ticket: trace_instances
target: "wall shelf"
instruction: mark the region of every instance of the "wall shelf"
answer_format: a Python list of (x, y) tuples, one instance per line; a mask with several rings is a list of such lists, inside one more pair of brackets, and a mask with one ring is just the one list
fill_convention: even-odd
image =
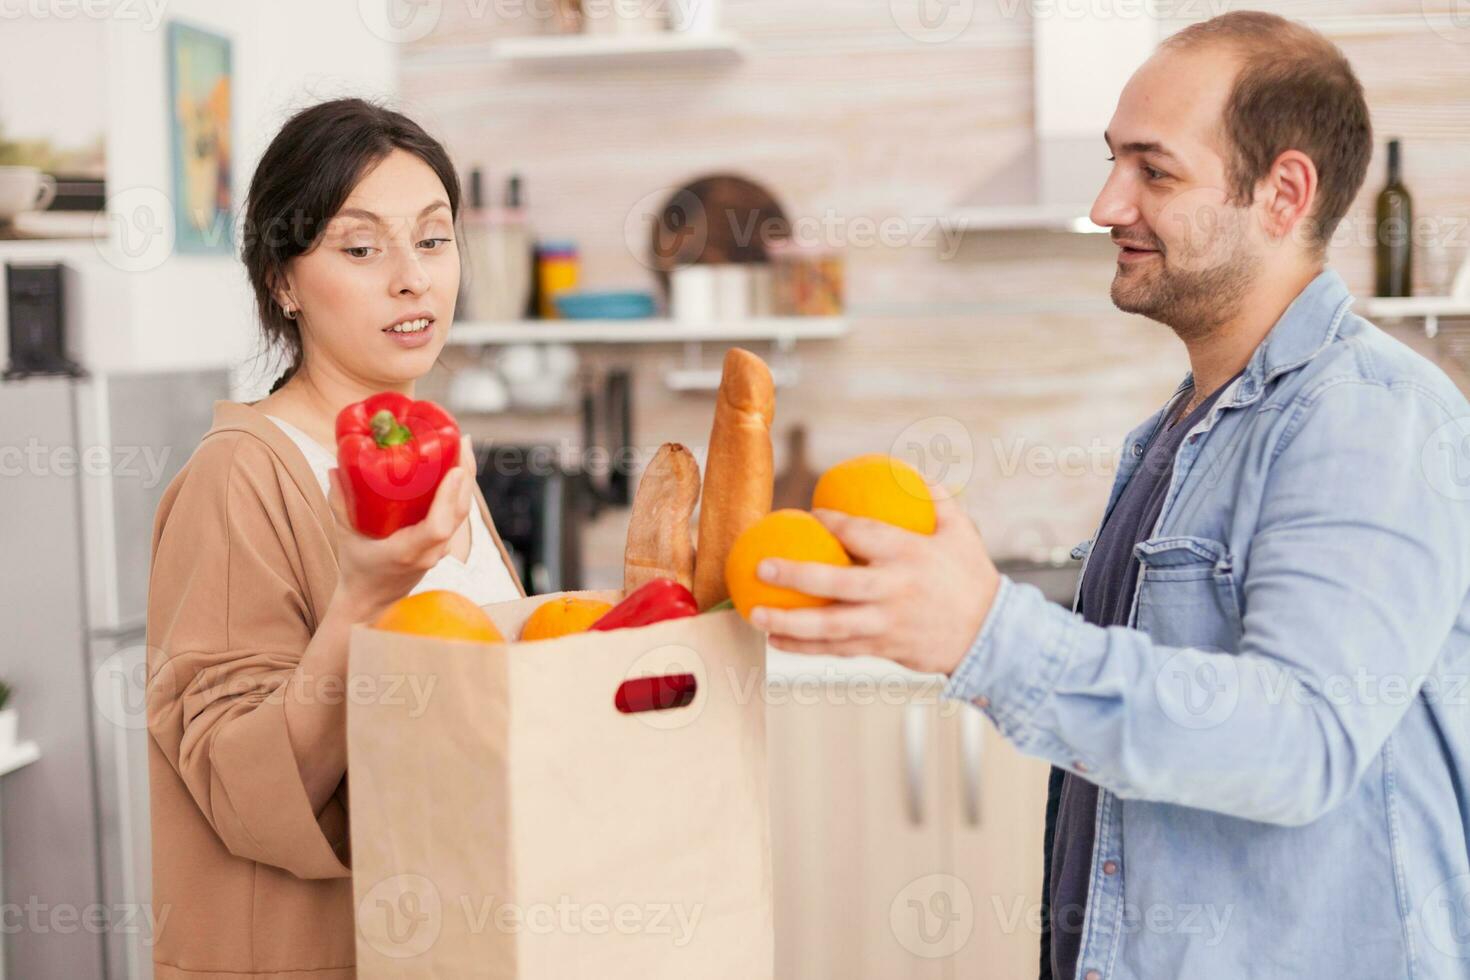
[(683, 60), (696, 61), (704, 64), (737, 62), (743, 55), (738, 37), (726, 32), (686, 33), (666, 32), (631, 35), (550, 35), (510, 38), (494, 42), (489, 46), (489, 60), (498, 63), (549, 69), (578, 68), (599, 64), (633, 67)]
[(1424, 319), (1426, 335), (1433, 339), (1438, 333), (1440, 318), (1470, 317), (1470, 298), (1446, 297), (1417, 297), (1360, 297), (1355, 304), (1355, 312), (1368, 319)]
[(796, 384), (801, 374), (792, 352), (799, 341), (839, 339), (849, 331), (848, 319), (841, 317), (769, 317), (688, 325), (668, 319), (612, 320), (557, 320), (510, 322), (460, 322), (452, 326), (447, 344), (462, 346), (494, 346), (531, 343), (602, 344), (635, 344), (676, 343), (684, 345), (681, 363), (663, 372), (664, 383), (671, 391), (687, 393), (717, 390), (722, 370), (703, 362), (703, 344), (761, 341), (772, 342), (777, 349), (770, 365), (775, 385), (784, 388)]
[(0, 775), (7, 774), (38, 760), (40, 756), (40, 751), (36, 743), (32, 741), (24, 741), (16, 744), (0, 752)]
[(502, 345), (527, 343), (612, 344), (732, 342), (768, 340), (787, 348), (800, 341), (839, 338), (848, 332), (848, 321), (841, 317), (772, 317), (698, 324), (687, 324), (666, 319), (610, 320), (557, 320), (506, 322), (457, 322), (452, 326), (447, 343), (464, 346)]

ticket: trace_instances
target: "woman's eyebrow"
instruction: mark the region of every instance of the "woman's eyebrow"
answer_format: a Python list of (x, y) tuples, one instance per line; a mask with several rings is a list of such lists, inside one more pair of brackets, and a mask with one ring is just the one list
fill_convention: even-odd
[[(383, 221), (382, 217), (367, 209), (355, 208), (342, 208), (335, 217), (353, 217), (360, 218), (382, 225)], [(448, 203), (441, 199), (432, 202), (424, 207), (417, 216), (421, 219), (437, 209), (449, 209)]]

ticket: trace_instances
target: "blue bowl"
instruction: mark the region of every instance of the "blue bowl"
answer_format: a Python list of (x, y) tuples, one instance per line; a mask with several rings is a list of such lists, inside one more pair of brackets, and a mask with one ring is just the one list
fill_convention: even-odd
[(654, 317), (656, 307), (653, 296), (649, 293), (633, 291), (608, 291), (604, 292), (578, 292), (561, 294), (553, 298), (554, 305), (561, 316), (568, 319), (641, 319)]

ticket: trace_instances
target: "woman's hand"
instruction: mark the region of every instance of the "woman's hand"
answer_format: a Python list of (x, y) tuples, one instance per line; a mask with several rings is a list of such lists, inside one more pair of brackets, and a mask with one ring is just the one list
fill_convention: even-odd
[(314, 813), (319, 815), (343, 778), (347, 763), (345, 698), (327, 695), (319, 684), (330, 679), (336, 691), (347, 674), (349, 639), (353, 624), (374, 622), (388, 606), (410, 592), (432, 566), (448, 552), (455, 533), (464, 524), (472, 502), (475, 465), (467, 436), (462, 441), (458, 465), (444, 476), (425, 519), (379, 540), (362, 535), (351, 525), (337, 469), (330, 471), (329, 501), (338, 527), (339, 576), (335, 593), (300, 662), (285, 705), (288, 736)]
[(339, 577), (333, 604), (341, 603), (350, 622), (372, 622), (393, 602), (408, 594), (440, 559), (448, 554), (455, 532), (465, 523), (471, 505), (475, 466), (468, 435), (462, 438), (458, 464), (442, 479), (426, 517), (420, 522), (400, 529), (379, 540), (359, 533), (350, 522), (337, 468), (330, 471), (329, 501), (338, 526), (338, 549)]

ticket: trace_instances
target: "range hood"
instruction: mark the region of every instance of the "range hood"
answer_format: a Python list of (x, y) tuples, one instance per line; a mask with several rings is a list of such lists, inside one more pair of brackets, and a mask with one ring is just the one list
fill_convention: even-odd
[(1157, 21), (1148, 13), (1153, 4), (1140, 4), (1136, 16), (1124, 16), (1099, 3), (1063, 10), (1068, 5), (1051, 5), (1033, 10), (1033, 69), (1035, 125), (1033, 141), (951, 209), (943, 218), (944, 226), (960, 231), (1053, 230), (1076, 232), (1103, 232), (1087, 218), (1093, 202), (1110, 171), (1103, 135), (1125, 82), (1153, 51), (1160, 37)]

